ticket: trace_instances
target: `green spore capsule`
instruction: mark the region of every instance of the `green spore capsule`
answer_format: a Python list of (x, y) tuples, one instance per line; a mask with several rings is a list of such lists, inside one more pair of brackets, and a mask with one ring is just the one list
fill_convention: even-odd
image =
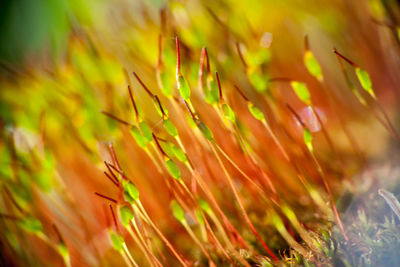
[(312, 52), (308, 50), (308, 51), (305, 52), (304, 57), (304, 62), (307, 69), (309, 73), (313, 76), (318, 79), (321, 79), (322, 77), (322, 73), (320, 65), (314, 56)]
[(146, 122), (143, 121), (139, 123), (139, 126), (143, 136), (146, 140), (147, 142), (151, 142), (153, 140), (152, 133), (151, 129), (150, 128)]
[(64, 259), (67, 259), (69, 256), (69, 251), (66, 245), (64, 244), (66, 243), (60, 243), (58, 246), (58, 250), (61, 255)]
[(145, 137), (144, 137), (140, 131), (136, 126), (132, 126), (131, 131), (132, 134), (134, 138), (137, 143), (141, 148), (145, 148), (148, 142)]
[(256, 72), (251, 72), (248, 77), (251, 83), (258, 92), (262, 93), (266, 93), (266, 92), (268, 88), (268, 80), (264, 77)]
[(123, 183), (124, 191), (128, 194), (130, 198), (135, 201), (139, 200), (139, 191), (135, 185), (131, 182), (129, 181), (125, 181), (124, 179)]
[(254, 105), (253, 103), (249, 102), (248, 103), (248, 108), (250, 112), (253, 116), (255, 118), (258, 120), (263, 121), (265, 120), (265, 117), (263, 113), (260, 109), (255, 106)]
[(134, 204), (134, 200), (126, 190), (125, 191), (124, 189), (123, 194), (125, 201), (127, 201), (129, 203)]
[(134, 217), (134, 215), (131, 209), (127, 206), (122, 206), (120, 209), (120, 213), (122, 224), (126, 227), (128, 227), (130, 222)]
[(204, 219), (200, 209), (197, 209), (196, 212), (196, 216), (199, 223), (199, 224), (204, 225), (205, 221), (204, 223)]
[(171, 121), (170, 119), (165, 119), (163, 122), (164, 127), (168, 134), (169, 134), (174, 137), (177, 137), (178, 136), (178, 132), (176, 127), (175, 126)]
[(192, 117), (188, 114), (186, 116), (188, 124), (189, 125), (191, 129), (195, 129), (197, 127), (196, 123)]
[(110, 232), (110, 237), (113, 248), (118, 251), (122, 251), (124, 243), (124, 241), (123, 237), (119, 234), (112, 232)]
[(185, 221), (185, 215), (184, 211), (180, 205), (174, 200), (172, 200), (170, 205), (174, 216), (176, 219), (182, 223)]
[(271, 55), (268, 49), (259, 49), (253, 52), (248, 51), (247, 55), (248, 63), (253, 67), (259, 66), (259, 65), (267, 63), (270, 59)]
[(210, 214), (212, 210), (211, 209), (209, 205), (204, 199), (200, 198), (198, 200), (199, 205), (202, 210), (208, 214)]
[(355, 70), (357, 77), (363, 89), (369, 93), (373, 98), (376, 98), (375, 94), (372, 88), (372, 83), (369, 75), (365, 70), (358, 67)]
[(177, 86), (180, 93), (182, 97), (185, 101), (189, 101), (190, 100), (191, 90), (186, 80), (182, 75), (178, 75), (177, 78)]
[(158, 75), (159, 85), (162, 92), (165, 96), (170, 97), (172, 96), (172, 88), (170, 85), (169, 76), (165, 73), (167, 72), (158, 72)]
[(43, 227), (40, 221), (37, 219), (31, 216), (29, 216), (27, 217), (22, 219), (19, 223), (20, 226), (26, 231), (30, 233), (37, 234), (41, 233), (43, 229)]
[(163, 142), (162, 141), (161, 146), (167, 157), (167, 158), (171, 158), (170, 159), (175, 157), (175, 156), (174, 152), (172, 148), (174, 144), (172, 142), (166, 141), (167, 142)]
[(221, 105), (221, 108), (224, 115), (229, 121), (234, 122), (235, 122), (236, 118), (235, 119), (235, 115), (233, 111), (228, 104), (225, 103)]
[(213, 141), (214, 139), (213, 135), (211, 131), (208, 127), (207, 125), (200, 121), (201, 122), (197, 122), (197, 126), (203, 134), (206, 139), (210, 141)]
[(306, 145), (310, 152), (311, 151), (312, 153), (313, 149), (312, 140), (312, 135), (308, 128), (305, 128), (303, 131), (303, 138)]
[(305, 83), (294, 81), (292, 81), (291, 83), (291, 87), (292, 85), (294, 91), (300, 100), (307, 105), (311, 105), (311, 99), (309, 91)]
[(185, 153), (177, 146), (173, 144), (171, 144), (171, 149), (174, 155), (179, 161), (183, 162), (187, 162), (187, 158)]
[(162, 141), (161, 146), (163, 150), (167, 155), (170, 159), (171, 158), (175, 156), (173, 151), (172, 148), (173, 143), (172, 145), (172, 143), (167, 141), (168, 142), (163, 142)]
[(156, 99), (154, 97), (154, 103), (156, 110), (159, 115), (159, 116), (164, 117), (164, 116), (168, 117), (168, 111), (163, 104)]
[(171, 159), (167, 159), (165, 163), (167, 169), (174, 179), (180, 180), (181, 176), (181, 175), (180, 171), (178, 167)]
[(215, 79), (214, 80), (210, 74), (207, 78), (208, 84), (207, 88), (205, 88), (205, 98), (206, 102), (210, 104), (214, 104), (219, 102), (219, 92), (217, 83)]

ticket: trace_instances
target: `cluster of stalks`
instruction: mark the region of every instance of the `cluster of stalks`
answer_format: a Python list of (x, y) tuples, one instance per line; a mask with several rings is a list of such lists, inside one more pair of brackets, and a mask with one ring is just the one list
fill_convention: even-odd
[[(104, 56), (92, 37), (81, 32), (72, 38), (71, 45), (76, 45), (77, 57), (71, 55), (64, 67), (48, 74), (52, 81), (60, 81), (61, 86), (82, 86), (78, 94), (61, 89), (58, 93), (85, 103), (87, 110), (77, 118), (72, 115), (62, 127), (45, 109), (41, 112), (35, 146), (20, 144), (29, 142), (27, 135), (8, 130), (6, 120), (2, 120), (2, 150), (10, 163), (9, 178), (3, 184), (0, 219), (2, 228), (7, 229), (0, 237), (9, 244), (3, 255), (24, 255), (26, 263), (34, 256), (22, 254), (25, 234), (57, 253), (68, 267), (79, 257), (87, 258), (87, 264), (100, 264), (107, 259), (107, 248), (112, 247), (119, 255), (110, 260), (114, 264), (123, 260), (128, 266), (270, 266), (283, 264), (325, 266), (332, 264), (331, 230), (337, 229), (345, 241), (344, 248), (351, 243), (335, 201), (342, 187), (341, 180), (347, 180), (354, 173), (327, 126), (322, 109), (304, 81), (285, 76), (269, 77), (264, 67), (268, 60), (268, 48), (245, 47), (247, 43), (218, 18), (214, 18), (230, 36), (227, 48), (235, 63), (228, 70), (216, 57), (220, 51), (192, 48), (172, 32), (167, 32), (165, 24), (166, 10), (162, 9), (157, 46), (157, 60), (148, 66), (121, 66), (116, 60), (117, 77), (124, 77), (114, 89), (110, 81), (93, 84), (79, 75), (91, 69), (86, 64)], [(332, 55), (336, 56), (348, 88), (359, 102), (395, 140), (400, 142), (400, 136), (374, 91), (368, 71), (333, 47)], [(353, 155), (350, 160), (360, 168), (365, 164), (365, 156), (349, 127), (349, 121), (339, 110), (337, 100), (328, 86), (321, 67), (305, 36), (303, 62), (310, 79), (320, 87), (328, 102), (329, 115), (339, 120), (338, 129), (345, 136)], [(76, 154), (63, 155), (63, 149), (52, 149), (64, 145), (60, 134), (51, 137), (51, 127), (60, 133), (65, 128), (69, 134), (68, 141), (78, 147)], [(76, 168), (68, 174), (89, 180), (83, 189), (75, 188), (66, 175), (60, 180), (61, 169), (56, 165)], [(112, 142), (93, 144), (106, 138), (94, 130), (86, 132), (81, 119), (95, 121), (93, 128), (106, 129), (115, 138)], [(94, 206), (95, 221), (81, 212), (71, 220), (70, 209), (77, 210), (86, 200)], [(84, 250), (76, 242), (77, 237), (69, 234), (75, 226), (88, 244)], [(13, 73), (27, 84), (36, 74)], [(102, 182), (89, 183), (90, 176), (102, 176)], [(74, 70), (74, 60), (84, 62), (79, 70)], [(31, 188), (32, 179), (37, 185), (27, 193), (17, 188)], [(78, 96), (90, 91), (90, 86), (99, 87), (86, 96)], [(67, 204), (59, 204), (58, 191)], [(110, 75), (104, 65), (100, 75)], [(96, 100), (96, 94), (105, 94), (100, 102)], [(143, 75), (146, 68), (151, 68), (151, 75)], [(47, 186), (47, 178), (58, 181)], [(68, 114), (60, 110), (61, 117), (68, 118)], [(48, 96), (49, 101), (57, 102), (56, 97)], [(63, 210), (67, 214), (54, 219)], [(42, 203), (33, 207), (32, 200)], [(308, 110), (307, 117), (299, 109)]]

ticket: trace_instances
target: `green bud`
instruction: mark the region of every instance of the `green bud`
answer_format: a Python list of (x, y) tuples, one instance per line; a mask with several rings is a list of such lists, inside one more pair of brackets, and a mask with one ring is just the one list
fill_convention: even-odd
[(217, 82), (211, 75), (208, 75), (207, 79), (208, 83), (208, 88), (205, 88), (205, 99), (207, 103), (212, 104), (219, 102), (219, 91), (218, 87)]
[(251, 72), (249, 75), (249, 79), (251, 83), (257, 91), (261, 93), (265, 93), (267, 91), (268, 87), (268, 80), (264, 77), (256, 72)]
[(186, 154), (178, 147), (176, 145), (172, 144), (171, 143), (171, 148), (175, 157), (180, 161), (182, 162), (186, 162), (187, 160)]
[(122, 224), (126, 227), (128, 227), (130, 222), (134, 217), (134, 215), (131, 209), (127, 206), (122, 206), (120, 209), (120, 214), (122, 222)]
[(193, 129), (197, 127), (196, 123), (195, 122), (192, 117), (188, 114), (186, 115), (187, 117), (187, 121), (191, 129)]
[(121, 251), (123, 249), (124, 241), (123, 237), (120, 234), (112, 232), (111, 231), (110, 236), (113, 248), (118, 251)]
[(321, 68), (318, 62), (311, 51), (309, 51), (309, 50), (305, 52), (304, 57), (304, 62), (309, 73), (318, 79), (319, 79), (322, 77), (322, 73)]
[(158, 72), (158, 77), (160, 85), (161, 90), (164, 95), (168, 97), (171, 97), (172, 93), (172, 88), (170, 85), (169, 76), (165, 73), (167, 72)]
[(140, 130), (136, 126), (132, 126), (131, 131), (132, 134), (134, 138), (137, 143), (141, 148), (145, 148), (147, 143), (147, 141), (145, 137), (141, 134)]
[(146, 122), (143, 121), (139, 123), (139, 126), (143, 136), (147, 141), (147, 142), (151, 142), (153, 138), (152, 136), (152, 132), (150, 128)]
[(171, 121), (170, 119), (165, 119), (163, 122), (165, 130), (167, 131), (167, 133), (174, 137), (177, 137), (178, 136), (178, 132), (176, 127), (175, 126)]
[(248, 51), (247, 56), (248, 62), (251, 66), (255, 67), (265, 63), (269, 61), (271, 56), (269, 50), (267, 49), (259, 49), (253, 52)]
[(214, 140), (213, 135), (210, 129), (209, 129), (207, 125), (200, 121), (201, 122), (197, 122), (197, 126), (203, 134), (206, 139), (212, 141)]
[(123, 192), (124, 199), (128, 202), (132, 204), (134, 203), (134, 200), (125, 189)]
[(172, 200), (170, 205), (174, 216), (178, 221), (183, 222), (185, 221), (185, 215), (184, 211), (180, 205), (174, 200)]
[(212, 210), (211, 209), (209, 205), (204, 199), (200, 198), (198, 200), (199, 205), (203, 211), (204, 211), (208, 214), (210, 214)]
[(310, 94), (307, 87), (305, 83), (294, 81), (291, 82), (291, 86), (292, 86), (294, 91), (300, 100), (307, 105), (311, 105), (311, 99)]
[[(165, 107), (161, 102), (158, 102), (154, 97), (154, 102), (156, 110), (159, 115), (159, 116), (163, 117), (164, 116), (163, 112), (164, 110), (165, 115), (168, 116), (168, 111)], [(162, 111), (161, 109), (162, 106)], [(161, 104), (161, 108), (160, 106)]]
[(178, 75), (177, 80), (177, 86), (179, 91), (181, 95), (184, 100), (188, 101), (190, 100), (191, 90), (187, 82), (183, 76), (182, 75)]
[(69, 251), (67, 247), (64, 243), (60, 243), (58, 246), (58, 250), (61, 255), (64, 259), (69, 257)]
[(312, 135), (308, 128), (305, 128), (303, 131), (303, 138), (306, 145), (310, 152), (311, 151), (312, 153), (313, 149), (312, 140)]
[(42, 232), (43, 228), (41, 222), (37, 219), (33, 217), (29, 216), (20, 220), (19, 225), (26, 231), (30, 233), (37, 234)]
[(173, 144), (172, 143), (167, 141), (168, 142), (163, 142), (162, 141), (161, 146), (163, 150), (167, 155), (170, 159), (171, 158), (175, 156), (172, 148)]
[(205, 222), (204, 221), (203, 214), (202, 216), (201, 210), (197, 209), (196, 211), (196, 215), (198, 222), (202, 225), (204, 225)]
[(229, 105), (224, 103), (221, 107), (224, 115), (226, 118), (232, 122), (235, 122), (235, 115), (233, 111), (232, 110)]
[(180, 171), (178, 167), (171, 159), (167, 159), (165, 164), (167, 169), (172, 176), (174, 178), (180, 180), (181, 176), (181, 175)]
[(253, 116), (253, 117), (257, 119), (257, 120), (264, 121), (265, 119), (263, 112), (252, 103), (250, 102), (248, 102), (248, 108), (250, 112)]
[(139, 200), (139, 191), (135, 185), (132, 182), (128, 181), (123, 181), (123, 183), (124, 191), (135, 201)]
[(357, 67), (355, 70), (356, 72), (357, 77), (360, 83), (364, 90), (368, 92), (373, 98), (375, 98), (375, 94), (372, 88), (372, 82), (371, 82), (369, 74), (363, 69)]

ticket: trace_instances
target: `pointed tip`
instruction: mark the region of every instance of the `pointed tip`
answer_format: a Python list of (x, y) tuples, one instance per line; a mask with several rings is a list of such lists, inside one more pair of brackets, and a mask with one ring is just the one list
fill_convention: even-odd
[(240, 43), (238, 42), (236, 42), (236, 46), (237, 52), (242, 63), (245, 69), (247, 69), (247, 67), (248, 67), (246, 62), (244, 58), (240, 47)]
[(306, 51), (310, 50), (309, 43), (308, 35), (306, 34), (304, 37), (304, 45), (305, 51)]
[(303, 128), (307, 128), (307, 127), (299, 115), (294, 109), (292, 106), (287, 103), (285, 105), (295, 118), (300, 124), (302, 127)]
[(219, 93), (219, 97), (220, 101), (223, 101), (222, 87), (221, 86), (219, 75), (217, 71), (215, 73), (217, 81)]
[(132, 73), (135, 77), (136, 79), (142, 87), (150, 97), (154, 97), (154, 95), (143, 82), (136, 73), (137, 72), (132, 72)]
[(334, 51), (333, 51), (336, 55), (344, 60), (348, 63), (355, 68), (357, 67), (357, 64), (356, 64), (351, 60), (342, 54), (334, 47)]
[(181, 73), (181, 69), (180, 54), (180, 45), (179, 40), (177, 35), (175, 38), (176, 43), (176, 47), (177, 61), (177, 67), (176, 72), (177, 70), (177, 75)]
[(249, 102), (249, 100), (239, 87), (236, 85), (234, 85), (234, 87), (236, 90), (242, 97), (245, 101)]

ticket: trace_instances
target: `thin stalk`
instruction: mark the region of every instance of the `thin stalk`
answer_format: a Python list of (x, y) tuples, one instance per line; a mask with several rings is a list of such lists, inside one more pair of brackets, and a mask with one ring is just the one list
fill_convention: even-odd
[(133, 258), (128, 249), (125, 242), (123, 244), (123, 252), (125, 252), (120, 254), (125, 254), (125, 256), (126, 256), (128, 260), (127, 263), (132, 263), (128, 266), (132, 266), (131, 265), (136, 267), (140, 267), (139, 266)]
[[(237, 140), (239, 144), (241, 143), (243, 148), (248, 156), (249, 156), (250, 160), (254, 166), (255, 166), (261, 171), (262, 171), (260, 167), (253, 161), (244, 141), (240, 134), (240, 132), (237, 127), (236, 120), (235, 123), (228, 121), (223, 114), (222, 108), (221, 105), (218, 105), (218, 110), (214, 105), (214, 109), (216, 109), (218, 114), (220, 117), (225, 123), (229, 131)], [(218, 72), (216, 72), (216, 77), (218, 84), (220, 103), (224, 105), (225, 101), (223, 97), (222, 89)], [(276, 190), (272, 182), (269, 178), (270, 177), (263, 175), (263, 177), (266, 178), (268, 185), (274, 194), (276, 195)], [(242, 173), (242, 171), (219, 146), (218, 147), (223, 154), (231, 163), (233, 165)], [(248, 177), (243, 171), (243, 175), (244, 173), (247, 180), (258, 187), (250, 177)]]
[[(215, 143), (215, 145), (220, 152), (231, 164), (235, 169), (239, 171), (246, 179), (249, 182), (256, 188), (261, 197), (267, 201), (268, 201), (265, 196), (266, 192), (257, 184), (253, 181), (253, 179), (246, 174), (224, 151), (219, 145)], [(279, 205), (277, 202), (276, 204), (279, 206)], [(272, 201), (275, 203), (275, 201), (271, 200)]]
[(209, 224), (208, 220), (206, 219), (204, 215), (203, 214), (204, 220), (204, 222), (207, 230), (209, 234), (210, 234), (212, 239), (215, 243), (218, 248), (222, 251), (222, 253), (226, 258), (228, 260), (235, 266), (236, 266), (233, 261), (232, 259), (219, 241), (217, 237), (215, 235), (210, 225)]
[(396, 137), (396, 139), (400, 141), (400, 137), (398, 133), (388, 116), (386, 112), (382, 106), (378, 101), (374, 99), (374, 101), (378, 108), (381, 112), (383, 114), (384, 118), (386, 121), (389, 127), (393, 133)]
[[(156, 256), (153, 250), (153, 247), (151, 242), (151, 238), (150, 238), (146, 229), (147, 228), (142, 225), (141, 224), (141, 229), (143, 232), (143, 233), (140, 231), (138, 223), (136, 223), (138, 230), (137, 230), (139, 237), (140, 238), (144, 241), (142, 242), (147, 245), (149, 251), (152, 258), (156, 265), (161, 267), (163, 266), (159, 260)], [(163, 257), (163, 254), (162, 256), (160, 252), (161, 257)], [(156, 248), (158, 249), (157, 245)]]
[(290, 161), (289, 155), (288, 154), (281, 143), (278, 139), (276, 135), (274, 134), (269, 125), (264, 119), (262, 122), (262, 123), (265, 127), (272, 138), (274, 142), (278, 147), (281, 152), (285, 158), (286, 160)]
[[(243, 240), (239, 233), (237, 231), (230, 222), (222, 210), (217, 202), (208, 186), (197, 171), (192, 169), (192, 175), (194, 175), (195, 179), (209, 199), (214, 207), (215, 207), (217, 211), (222, 218), (225, 224), (230, 231), (234, 231), (237, 237)], [(211, 210), (210, 214), (209, 214), (212, 220), (213, 220), (222, 236), (228, 247), (234, 249), (233, 245), (227, 236), (225, 232), (224, 228), (219, 220), (213, 211)], [(247, 247), (247, 244), (241, 243), (246, 247)]]
[(327, 181), (326, 175), (325, 174), (315, 155), (311, 150), (310, 153), (313, 160), (317, 167), (317, 169), (322, 179), (326, 190), (329, 196), (333, 211), (337, 220), (339, 227), (347, 243), (349, 240), (345, 232), (345, 230), (341, 219), (335, 203), (331, 189)]
[(207, 258), (209, 260), (210, 264), (215, 264), (212, 259), (210, 255), (204, 247), (200, 241), (194, 233), (190, 227), (187, 223), (186, 221), (183, 221), (181, 222), (184, 227), (194, 241), (200, 248), (201, 250)]
[(39, 233), (34, 235), (38, 236), (37, 237), (43, 241), (53, 249), (60, 255), (63, 260), (64, 263), (66, 267), (71, 267), (70, 257), (64, 257), (63, 255), (58, 248), (58, 246), (45, 235), (43, 233)]
[(166, 245), (171, 251), (181, 264), (181, 265), (186, 267), (188, 266), (185, 261), (183, 257), (180, 255), (178, 253), (173, 246), (158, 228), (153, 222), (148, 215), (146, 211), (140, 201), (138, 201), (138, 206), (140, 210), (144, 216), (147, 220), (146, 220), (152, 227), (157, 233)]
[(364, 108), (371, 112), (374, 116), (389, 133), (399, 142), (400, 142), (400, 137), (399, 135), (393, 126), (386, 113), (376, 99), (374, 99), (374, 103), (376, 104), (383, 114), (385, 118), (386, 122), (370, 107), (360, 95), (354, 85), (351, 81), (347, 73), (343, 64), (342, 59), (349, 63), (352, 67), (357, 67), (357, 65), (346, 57), (340, 53), (334, 48), (333, 52), (336, 54), (338, 60), (343, 74), (345, 78), (346, 82), (348, 86), (352, 92), (360, 102)]
[(128, 126), (132, 126), (134, 125), (126, 121), (121, 119), (114, 115), (110, 113), (105, 111), (101, 111), (101, 113), (114, 120), (124, 125)]
[[(267, 130), (269, 134), (272, 138), (274, 142), (278, 147), (281, 152), (285, 158), (286, 160), (290, 161), (288, 153), (286, 151), (281, 143), (278, 139), (274, 132), (271, 129), (268, 123), (264, 120), (262, 120), (262, 123)], [(246, 102), (251, 103), (251, 102), (240, 89), (239, 87), (235, 85), (234, 87), (237, 91), (244, 99)]]
[(213, 143), (209, 142), (212, 149), (216, 157), (224, 172), (230, 186), (232, 190), (239, 205), (241, 211), (247, 223), (256, 237), (260, 242), (264, 248), (272, 258), (276, 261), (278, 260), (278, 259), (270, 249), (264, 242), (261, 238), (250, 219), (248, 216), (238, 192), (231, 178), (215, 148)]
[(333, 144), (333, 142), (328, 133), (324, 125), (323, 124), (322, 120), (319, 115), (315, 109), (316, 108), (312, 105), (311, 106), (310, 105), (312, 112), (317, 119), (318, 123), (319, 123), (323, 134), (332, 152), (334, 153), (335, 157), (339, 159), (339, 163), (346, 178), (347, 177), (348, 177), (343, 159), (339, 154)]
[[(132, 223), (131, 227), (135, 229), (136, 232), (136, 234), (128, 227), (126, 228), (128, 232), (134, 240), (136, 244), (137, 244), (144, 255), (150, 266), (154, 266), (154, 264), (150, 257), (147, 246), (146, 245), (140, 237), (140, 241), (138, 237), (140, 231), (136, 230), (137, 227), (135, 222), (132, 222)], [(132, 221), (136, 220), (134, 219), (132, 219)]]
[(246, 154), (249, 158), (251, 163), (259, 169), (259, 170), (262, 174), (262, 176), (267, 183), (269, 187), (275, 196), (278, 196), (277, 191), (272, 181), (268, 175), (266, 174), (265, 173), (261, 167), (259, 162), (258, 162), (247, 146), (244, 140), (244, 137), (242, 136), (238, 127), (236, 123), (234, 126), (233, 125), (235, 131), (237, 134), (238, 138), (242, 144), (244, 150)]

